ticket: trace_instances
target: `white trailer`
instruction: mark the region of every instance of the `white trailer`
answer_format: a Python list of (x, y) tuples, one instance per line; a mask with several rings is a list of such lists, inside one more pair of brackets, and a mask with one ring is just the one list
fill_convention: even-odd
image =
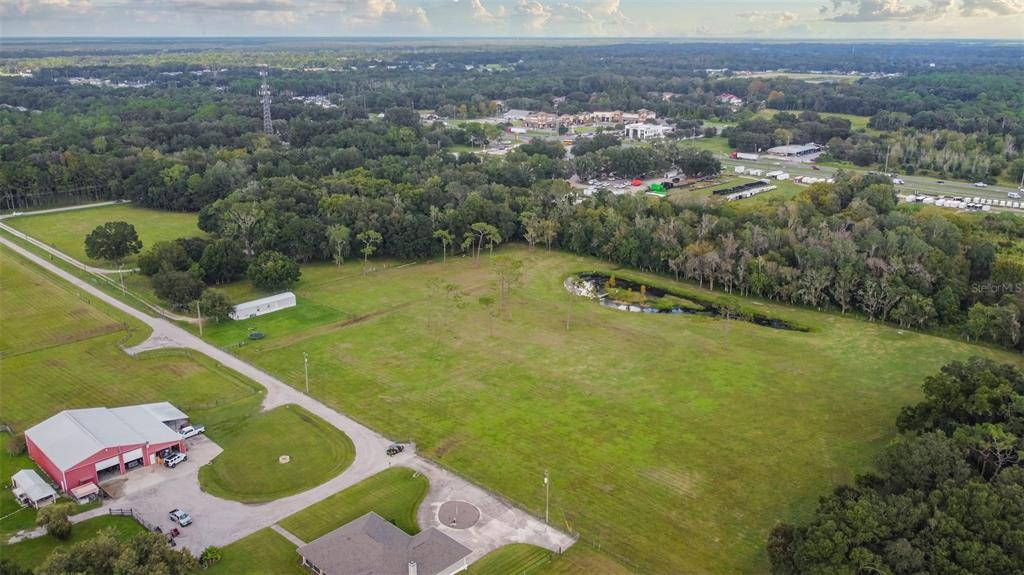
[(229, 315), (232, 320), (243, 320), (263, 315), (284, 309), (296, 306), (296, 297), (291, 291), (282, 293), (238, 304)]

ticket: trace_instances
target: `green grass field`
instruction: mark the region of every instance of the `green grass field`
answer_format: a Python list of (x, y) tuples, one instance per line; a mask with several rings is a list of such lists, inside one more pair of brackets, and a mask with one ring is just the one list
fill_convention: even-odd
[[(247, 418), (234, 426), (222, 426), (209, 434), (225, 451), (200, 469), (199, 480), (204, 490), (218, 497), (249, 503), (269, 501), (304, 491), (328, 480), (344, 471), (354, 460), (355, 450), (351, 441), (346, 435), (318, 417), (295, 405), (286, 405)], [(277, 458), (286, 454), (291, 460), (282, 465)]]
[[(870, 116), (865, 116), (848, 114), (823, 112), (818, 114), (824, 119), (831, 117), (835, 117), (845, 119), (851, 121), (851, 130), (856, 132), (864, 129), (867, 133), (878, 135), (882, 132), (868, 127), (868, 123), (870, 120)], [(771, 118), (781, 111), (776, 109), (764, 108), (757, 113), (758, 117)], [(795, 111), (787, 110), (785, 111), (798, 116), (803, 111), (799, 110)]]
[(101, 516), (74, 525), (71, 536), (67, 541), (59, 541), (49, 536), (44, 536), (20, 542), (13, 545), (0, 545), (0, 557), (8, 559), (25, 568), (32, 569), (40, 565), (56, 548), (70, 546), (89, 539), (105, 528), (113, 528), (121, 539), (127, 539), (146, 530), (134, 518), (127, 517)]
[(301, 575), (309, 573), (300, 564), (295, 545), (268, 527), (222, 548), (223, 557), (221, 561), (202, 572), (211, 575), (234, 575), (238, 574), (253, 575)]
[(538, 572), (552, 561), (553, 554), (545, 549), (527, 544), (510, 544), (502, 547), (486, 555), (472, 565), (468, 571), (469, 575), (531, 575)]
[(852, 83), (860, 80), (864, 76), (858, 75), (836, 74), (819, 74), (792, 72), (762, 72), (760, 73), (745, 73), (742, 77), (747, 78), (768, 77), (766, 78), (783, 77), (798, 80), (802, 80), (811, 83), (836, 82), (841, 83)]
[(686, 140), (678, 142), (680, 147), (694, 147), (703, 150), (708, 150), (714, 153), (721, 154), (728, 154), (734, 150), (729, 146), (728, 141), (725, 137), (719, 136)]
[[(762, 572), (768, 568), (763, 542), (776, 521), (806, 518), (819, 496), (869, 467), (875, 453), (894, 436), (893, 421), (901, 407), (918, 399), (921, 380), (949, 361), (979, 353), (1020, 364), (1019, 356), (849, 318), (761, 302), (746, 303), (813, 329), (812, 333), (778, 331), (740, 321), (624, 313), (581, 300), (572, 301), (572, 330), (565, 330), (568, 299), (560, 283), (569, 272), (614, 269), (596, 260), (511, 246), (501, 251), (527, 259), (524, 285), (516, 290), (510, 307), (512, 320), (498, 320), (489, 336), (489, 314), (475, 302), (493, 291), (494, 277), (485, 260), (479, 269), (463, 258), (362, 273), (362, 264), (305, 266), (297, 289), (299, 307), (259, 318), (210, 327), (206, 336), (299, 388), (302, 383), (302, 352), (309, 352), (311, 392), (323, 401), (390, 435), (415, 439), (420, 451), (536, 513), (543, 513), (543, 470), (552, 472), (552, 520), (636, 570), (652, 573)], [(450, 306), (429, 288), (434, 277), (458, 284), (467, 292), (465, 307)], [(245, 343), (250, 327), (268, 334), (264, 341)]]
[(261, 388), (202, 356), (181, 351), (158, 351), (131, 358), (117, 346), (131, 336), (132, 322), (122, 315), (103, 307), (6, 250), (0, 251), (0, 321), (2, 325), (0, 379), (3, 383), (3, 400), (0, 404), (0, 420), (19, 432), (63, 409), (100, 406), (113, 406), (150, 401), (170, 401), (200, 421), (210, 423), (236, 415), (239, 409), (251, 411), (259, 401)]
[[(0, 494), (0, 541), (6, 541), (9, 536), (21, 530), (34, 528), (37, 513), (33, 507), (23, 507), (18, 503), (10, 489), (1, 489)], [(8, 435), (0, 433), (0, 439), (4, 444), (0, 450), (0, 483), (7, 484), (13, 474), (22, 469), (34, 469), (44, 477), (42, 472), (27, 455), (11, 455), (5, 447)]]
[(371, 511), (375, 512), (411, 535), (418, 533), (420, 528), (416, 520), (416, 511), (429, 489), (429, 483), (425, 477), (403, 467), (394, 467), (381, 472), (290, 516), (278, 524), (304, 541), (309, 542)]
[[(772, 185), (776, 186), (776, 189), (769, 192), (765, 192), (746, 199), (737, 200), (739, 206), (748, 206), (779, 203), (794, 197), (806, 188), (789, 180), (772, 181)], [(714, 191), (730, 188), (755, 181), (751, 178), (747, 178), (730, 175), (724, 175), (717, 179), (723, 183), (699, 189), (693, 188), (675, 188), (669, 192), (669, 198), (682, 201), (711, 197)]]
[[(86, 236), (98, 226), (110, 221), (124, 221), (134, 225), (143, 244), (143, 253), (160, 241), (174, 240), (180, 237), (206, 236), (197, 226), (197, 215), (193, 213), (182, 213), (153, 210), (128, 204), (122, 204), (70, 211), (36, 215), (28, 215), (9, 219), (4, 222), (16, 229), (53, 246), (71, 256), (90, 265), (113, 267), (109, 262), (88, 259), (85, 254), (84, 241)], [(132, 266), (137, 258), (132, 257), (125, 260), (125, 267)]]

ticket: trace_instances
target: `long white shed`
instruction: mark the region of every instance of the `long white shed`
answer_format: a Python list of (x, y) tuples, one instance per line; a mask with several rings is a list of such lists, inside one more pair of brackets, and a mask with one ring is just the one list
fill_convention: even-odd
[(284, 292), (282, 293), (238, 304), (230, 315), (231, 319), (236, 320), (242, 320), (251, 318), (296, 306), (296, 298), (293, 292)]

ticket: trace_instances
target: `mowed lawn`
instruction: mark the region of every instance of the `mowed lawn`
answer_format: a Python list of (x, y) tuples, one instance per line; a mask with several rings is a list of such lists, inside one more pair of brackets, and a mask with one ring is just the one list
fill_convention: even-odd
[[(278, 524), (304, 541), (311, 541), (372, 510), (412, 535), (420, 531), (416, 521), (416, 512), (429, 487), (427, 479), (407, 468), (395, 467), (386, 470), (294, 514)], [(205, 572), (213, 574), (234, 574), (271, 575), (306, 572), (301, 568), (295, 545), (271, 529), (267, 527), (223, 548), (223, 560)]]
[(402, 467), (394, 467), (381, 472), (288, 517), (278, 524), (304, 541), (310, 542), (372, 511), (410, 534), (417, 534), (421, 529), (416, 520), (416, 511), (429, 490), (429, 482), (424, 476), (416, 474), (413, 470)]
[(547, 565), (551, 562), (553, 554), (548, 550), (528, 544), (509, 544), (489, 553), (473, 564), (468, 571), (468, 575), (530, 575), (540, 572), (541, 568)]
[[(37, 514), (36, 510), (31, 507), (22, 507), (15, 498), (12, 489), (0, 489), (0, 541), (6, 541), (10, 536), (21, 530), (34, 528)], [(37, 466), (26, 454), (18, 455), (13, 455), (5, 448), (9, 436), (3, 433), (0, 438), (0, 464), (0, 481), (6, 484), (12, 475), (22, 469), (33, 469), (45, 477)]]
[(47, 535), (17, 543), (13, 545), (0, 545), (0, 557), (7, 559), (26, 569), (33, 569), (41, 565), (52, 552), (59, 547), (68, 547), (92, 538), (103, 529), (113, 529), (119, 539), (126, 540), (135, 535), (145, 532), (145, 528), (134, 519), (130, 517), (118, 517), (106, 515), (90, 519), (73, 526), (70, 538), (64, 541), (59, 541)]
[[(184, 212), (170, 212), (138, 207), (131, 204), (122, 204), (36, 215), (27, 215), (5, 220), (8, 225), (54, 247), (79, 260), (95, 266), (117, 267), (108, 262), (86, 258), (84, 245), (85, 237), (97, 227), (109, 221), (124, 221), (134, 225), (143, 244), (143, 254), (157, 242), (173, 240), (181, 237), (206, 236), (197, 226), (197, 214)], [(126, 267), (131, 267), (137, 259), (133, 256), (125, 260)]]
[(239, 574), (252, 575), (301, 575), (310, 573), (300, 565), (295, 545), (270, 528), (265, 528), (222, 548), (223, 557), (220, 562), (202, 571), (208, 575), (235, 575)]
[[(1020, 356), (850, 318), (758, 302), (747, 304), (814, 329), (811, 333), (780, 331), (740, 321), (690, 316), (631, 314), (567, 296), (561, 283), (569, 272), (611, 268), (597, 260), (512, 246), (498, 251), (527, 259), (524, 285), (514, 290), (510, 319), (492, 320), (477, 298), (494, 293), (495, 278), (485, 258), (478, 269), (467, 258), (386, 268), (363, 274), (361, 264), (306, 266), (297, 288), (299, 307), (263, 317), (209, 328), (206, 336), (299, 388), (303, 381), (303, 352), (309, 353), (311, 394), (390, 436), (413, 439), (420, 451), (542, 516), (544, 507), (543, 473), (551, 471), (551, 520), (635, 570), (648, 573), (766, 572), (765, 538), (775, 522), (798, 520), (810, 514), (818, 497), (868, 468), (878, 450), (895, 435), (894, 420), (900, 408), (919, 399), (921, 380), (951, 360), (981, 354), (1020, 364)], [(468, 293), (458, 302), (439, 296), (431, 287), (435, 279), (455, 283)], [(249, 328), (267, 333), (265, 341), (246, 342)], [(564, 327), (571, 302), (571, 330)]]
[[(304, 491), (328, 480), (344, 471), (354, 460), (355, 450), (351, 440), (342, 432), (315, 415), (296, 405), (286, 405), (248, 417), (232, 426), (222, 426), (209, 434), (225, 451), (199, 470), (199, 481), (204, 490), (218, 497), (249, 503), (265, 502)], [(288, 463), (279, 462), (279, 456), (288, 456)]]
[(109, 407), (154, 401), (170, 401), (200, 421), (209, 423), (221, 417), (231, 417), (240, 406), (249, 411), (259, 402), (261, 388), (200, 355), (177, 351), (152, 352), (133, 358), (118, 348), (140, 324), (134, 324), (127, 318), (83, 296), (67, 284), (52, 277), (6, 250), (0, 250), (0, 322), (3, 326), (0, 368), (0, 420), (19, 432), (64, 409), (103, 406)]

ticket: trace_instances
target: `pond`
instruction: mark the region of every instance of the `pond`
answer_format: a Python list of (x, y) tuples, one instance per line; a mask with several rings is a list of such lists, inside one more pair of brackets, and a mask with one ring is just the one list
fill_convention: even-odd
[(777, 318), (744, 310), (740, 310), (694, 297), (606, 274), (588, 272), (569, 277), (565, 282), (566, 289), (576, 295), (596, 299), (604, 306), (635, 313), (670, 314), (687, 314), (740, 320), (775, 329), (798, 331), (808, 331), (807, 329)]

